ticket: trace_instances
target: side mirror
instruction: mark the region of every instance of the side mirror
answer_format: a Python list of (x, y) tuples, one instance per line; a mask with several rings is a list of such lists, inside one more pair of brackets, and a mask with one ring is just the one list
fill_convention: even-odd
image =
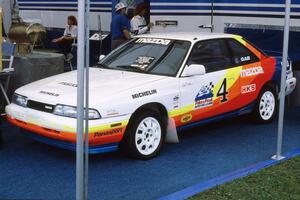
[(100, 55), (99, 57), (99, 61), (103, 60), (106, 56), (104, 55)]
[(206, 74), (206, 70), (204, 65), (196, 64), (192, 64), (190, 65), (185, 67), (185, 68), (182, 74), (182, 77), (187, 77), (199, 75), (203, 75)]

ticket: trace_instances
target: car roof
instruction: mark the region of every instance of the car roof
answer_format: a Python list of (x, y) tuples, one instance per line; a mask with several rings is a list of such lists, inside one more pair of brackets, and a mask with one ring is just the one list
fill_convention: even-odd
[(241, 36), (230, 34), (218, 33), (200, 32), (171, 32), (167, 33), (155, 33), (140, 35), (136, 37), (153, 38), (169, 39), (176, 40), (184, 40), (192, 42), (203, 40), (211, 39), (224, 38), (228, 38), (241, 37)]

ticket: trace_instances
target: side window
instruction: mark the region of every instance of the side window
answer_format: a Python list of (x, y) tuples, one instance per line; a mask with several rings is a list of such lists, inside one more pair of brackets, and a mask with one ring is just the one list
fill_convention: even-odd
[(187, 64), (189, 65), (192, 64), (200, 64), (205, 66), (207, 73), (222, 70), (232, 66), (232, 60), (227, 47), (226, 42), (222, 39), (216, 39), (218, 40), (213, 40), (201, 41), (195, 44), (193, 48)]
[(159, 74), (170, 75), (177, 74), (177, 72), (186, 56), (188, 50), (190, 46), (190, 43), (182, 41), (176, 41), (173, 46), (168, 53), (161, 62), (154, 66), (154, 67), (151, 71), (156, 73)]
[(243, 65), (254, 63), (259, 61), (259, 58), (255, 55), (242, 44), (234, 39), (227, 39), (230, 50), (231, 49), (234, 66), (238, 66)]

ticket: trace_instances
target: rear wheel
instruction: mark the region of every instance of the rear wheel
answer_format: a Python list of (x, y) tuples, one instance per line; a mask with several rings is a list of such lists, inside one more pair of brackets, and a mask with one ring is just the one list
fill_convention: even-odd
[(147, 110), (140, 113), (135, 117), (134, 116), (128, 127), (126, 133), (123, 143), (123, 149), (131, 155), (137, 158), (145, 160), (150, 159), (158, 155), (162, 148), (164, 143), (166, 130), (162, 117), (156, 112), (151, 110)]
[(278, 108), (278, 101), (277, 96), (275, 90), (271, 87), (270, 87), (267, 86), (263, 88), (258, 97), (253, 113), (254, 118), (256, 122), (261, 123), (271, 123), (277, 114)]

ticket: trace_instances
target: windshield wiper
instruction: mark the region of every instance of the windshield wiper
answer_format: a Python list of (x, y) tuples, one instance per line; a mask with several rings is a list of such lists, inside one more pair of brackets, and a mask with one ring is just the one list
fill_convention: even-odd
[(121, 66), (117, 66), (115, 67), (127, 70), (132, 70), (136, 72), (139, 72), (146, 73), (148, 72), (140, 68), (129, 65), (119, 65)]

